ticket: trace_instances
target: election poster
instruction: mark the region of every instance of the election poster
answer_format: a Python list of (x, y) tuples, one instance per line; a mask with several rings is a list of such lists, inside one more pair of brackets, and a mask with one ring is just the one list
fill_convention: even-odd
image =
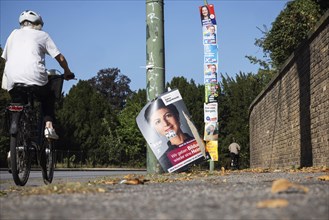
[(209, 104), (204, 103), (204, 121), (205, 123), (210, 122), (217, 122), (218, 120), (218, 103), (216, 102), (214, 103), (207, 103)]
[[(210, 93), (207, 93), (207, 88), (210, 89), (212, 88), (208, 86), (212, 85), (216, 87), (215, 88), (217, 87), (217, 64), (206, 64), (204, 70), (205, 68), (204, 79), (206, 86), (206, 92), (209, 96)], [(216, 93), (218, 92), (214, 91), (212, 91)]]
[(204, 63), (207, 64), (217, 64), (218, 62), (218, 58), (217, 45), (204, 45)]
[(204, 136), (204, 140), (207, 141), (213, 141), (218, 140), (218, 122), (207, 122), (205, 123)]
[(218, 144), (217, 140), (215, 141), (207, 141), (206, 146), (207, 151), (209, 152), (210, 156), (213, 161), (218, 161)]
[(199, 8), (201, 20), (202, 27), (203, 26), (210, 24), (216, 25), (216, 18), (215, 14), (214, 5), (212, 4), (208, 4), (206, 5), (200, 6)]
[(218, 100), (218, 87), (219, 87), (217, 83), (207, 83), (205, 86), (205, 97), (206, 103), (212, 103), (216, 102), (217, 104)]
[(216, 64), (218, 60), (218, 56), (217, 53), (210, 53), (208, 54), (204, 54), (204, 63), (207, 64)]
[(217, 39), (216, 35), (217, 31), (217, 26), (212, 24), (208, 24), (208, 25), (203, 26), (203, 43), (204, 45), (209, 44), (211, 44), (216, 45), (217, 43)]
[(187, 121), (190, 117), (187, 109), (179, 91), (176, 89), (165, 93), (146, 104), (139, 114), (136, 119), (139, 128), (144, 137), (164, 171), (170, 173), (176, 171), (178, 172), (187, 170), (190, 165), (204, 161), (206, 158), (204, 155), (205, 147), (199, 136), (194, 132), (196, 129), (191, 126), (192, 121)]

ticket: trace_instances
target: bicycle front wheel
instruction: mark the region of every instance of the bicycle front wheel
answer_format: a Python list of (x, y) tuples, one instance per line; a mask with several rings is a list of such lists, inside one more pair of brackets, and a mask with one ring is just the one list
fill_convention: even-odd
[(54, 169), (55, 158), (54, 149), (54, 140), (44, 138), (41, 148), (40, 163), (41, 166), (43, 179), (45, 184), (49, 184), (51, 183), (53, 179)]
[(25, 141), (24, 140), (23, 132), (21, 127), (19, 127), (17, 133), (13, 135), (11, 135), (10, 140), (10, 153), (11, 169), (13, 178), (16, 185), (23, 186), (27, 183), (29, 176), (31, 168), (31, 164), (30, 153), (27, 145)]

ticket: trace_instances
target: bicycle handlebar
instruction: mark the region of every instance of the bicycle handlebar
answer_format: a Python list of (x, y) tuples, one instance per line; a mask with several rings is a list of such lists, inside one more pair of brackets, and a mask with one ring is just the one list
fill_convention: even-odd
[[(68, 80), (75, 79), (76, 81), (75, 74), (73, 73), (69, 75), (68, 75), (66, 79)], [(65, 78), (64, 77), (64, 73), (63, 76), (64, 80)]]
[[(59, 74), (61, 75), (48, 75), (49, 80), (50, 80), (59, 79), (57, 78), (65, 79), (64, 74)], [(69, 75), (68, 76), (66, 79), (67, 80), (73, 80), (71, 79), (78, 80), (75, 78), (75, 74), (73, 73)]]
[(61, 78), (67, 80), (75, 79), (76, 81), (75, 74), (73, 73), (69, 75), (68, 74), (66, 78), (65, 79), (64, 74), (62, 74), (59, 70), (55, 69), (47, 69), (46, 72), (48, 73), (48, 77), (51, 81), (51, 79), (56, 79)]

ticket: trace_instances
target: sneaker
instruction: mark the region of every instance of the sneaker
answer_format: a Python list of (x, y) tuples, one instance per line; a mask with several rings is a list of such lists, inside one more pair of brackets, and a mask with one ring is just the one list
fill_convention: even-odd
[(59, 137), (56, 133), (54, 129), (52, 128), (45, 128), (45, 129), (44, 133), (46, 138), (53, 139), (58, 139)]

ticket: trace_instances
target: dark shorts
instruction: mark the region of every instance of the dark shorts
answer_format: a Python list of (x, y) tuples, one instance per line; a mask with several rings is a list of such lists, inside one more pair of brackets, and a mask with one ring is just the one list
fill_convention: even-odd
[[(40, 102), (44, 116), (44, 120), (47, 121), (54, 121), (55, 117), (54, 106), (55, 108), (55, 97), (48, 84), (44, 85), (46, 86), (34, 86), (33, 88), (33, 92), (36, 98), (36, 100)], [(22, 92), (15, 88), (9, 91), (9, 92), (12, 102), (17, 103), (27, 103), (28, 98), (26, 93), (22, 93)]]

